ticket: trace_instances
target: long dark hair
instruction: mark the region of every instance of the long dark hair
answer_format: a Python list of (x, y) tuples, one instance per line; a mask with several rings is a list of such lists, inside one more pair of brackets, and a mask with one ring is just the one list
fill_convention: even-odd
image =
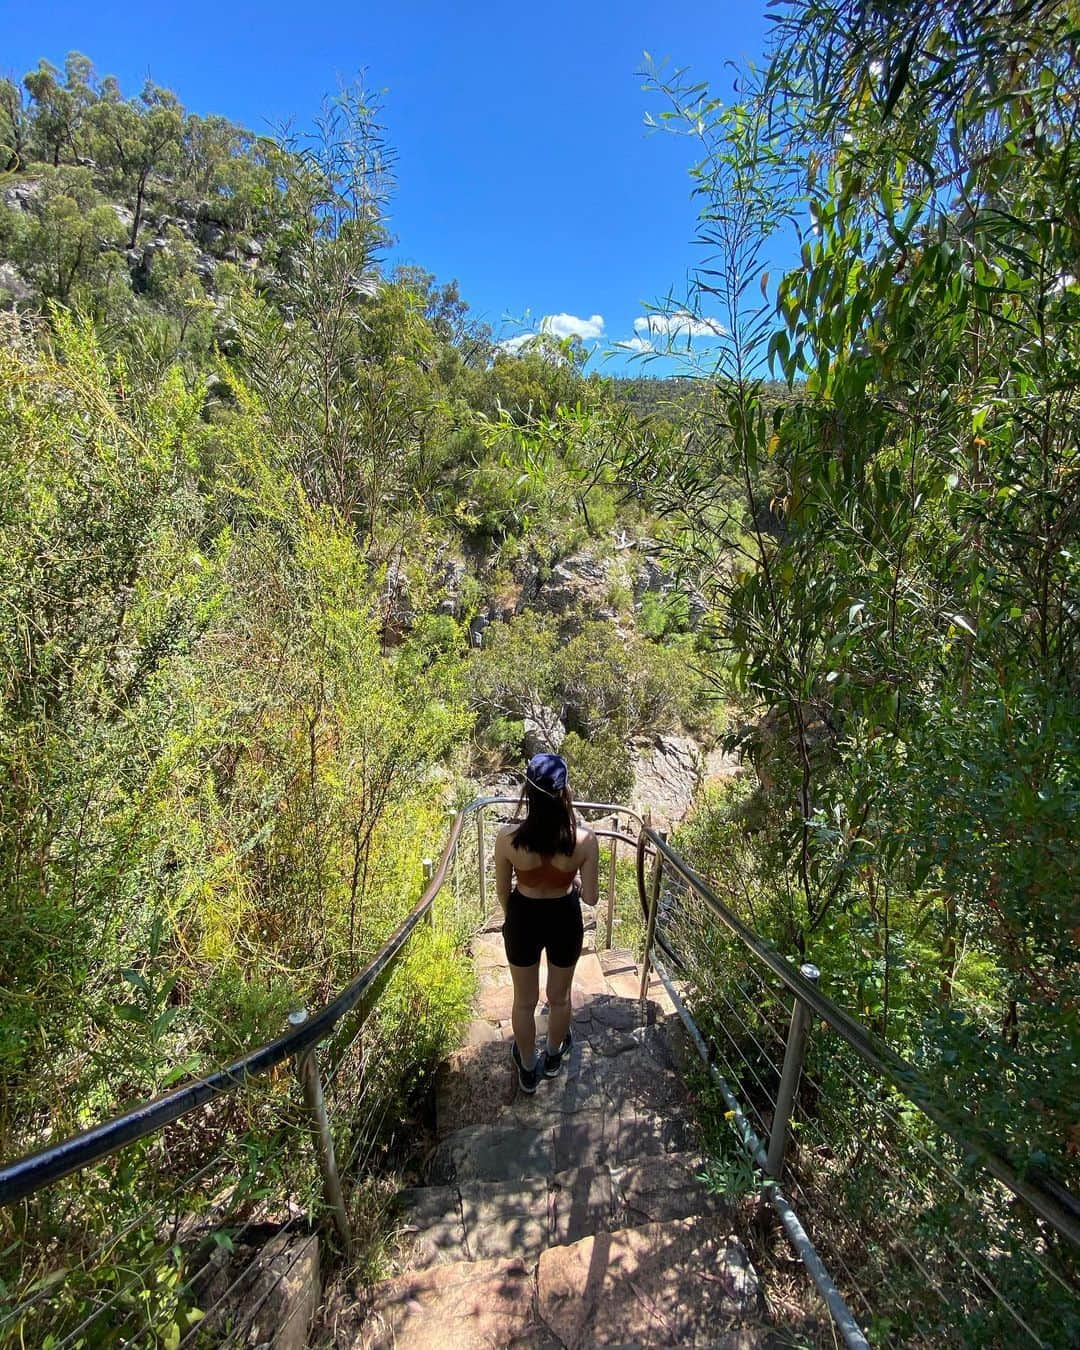
[(514, 846), (543, 855), (560, 854), (573, 855), (577, 844), (576, 822), (569, 788), (563, 788), (559, 793), (547, 793), (526, 780), (515, 816), (520, 815), (523, 806), (528, 807), (525, 819), (512, 836)]

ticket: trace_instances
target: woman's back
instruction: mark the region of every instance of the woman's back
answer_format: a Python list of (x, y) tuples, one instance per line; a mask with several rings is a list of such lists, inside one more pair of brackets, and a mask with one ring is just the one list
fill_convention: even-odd
[(559, 853), (543, 854), (516, 844), (514, 839), (519, 827), (512, 823), (501, 831), (504, 841), (503, 846), (512, 865), (518, 887), (523, 894), (536, 898), (554, 898), (569, 892), (579, 871), (590, 855), (594, 838), (591, 831), (583, 827), (578, 828), (573, 853)]

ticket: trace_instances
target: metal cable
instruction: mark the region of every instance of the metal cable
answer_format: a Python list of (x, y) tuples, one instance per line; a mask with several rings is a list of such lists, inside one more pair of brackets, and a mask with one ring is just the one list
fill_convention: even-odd
[[(765, 1062), (776, 1068), (747, 1023), (724, 993), (720, 980), (714, 984), (710, 980), (710, 992), (719, 996), (753, 1042)], [(753, 1076), (755, 1081), (775, 1108), (775, 1099), (771, 1097), (754, 1066), (721, 1019), (719, 1023), (720, 1029), (733, 1046), (739, 1057)], [(869, 1314), (873, 1318), (873, 1309), (847, 1263), (834, 1246), (834, 1252), (848, 1277), (852, 1287), (860, 1296)], [(763, 1128), (763, 1133), (768, 1134), (768, 1129), (752, 1101), (744, 1096), (744, 1104), (752, 1111)], [(922, 1265), (908, 1249), (908, 1254), (917, 1268)], [(809, 1197), (800, 1183), (799, 1188), (805, 1200), (810, 1203)], [(927, 1344), (933, 1343), (923, 1332)], [(827, 1141), (821, 1135), (823, 1143), (828, 1147)]]
[[(1038, 1344), (1042, 1342), (1000, 1289), (950, 1235), (945, 1234), (945, 1242), (991, 1292), (1013, 1318)], [(956, 1310), (956, 1306), (946, 1294), (936, 1279), (903, 1239), (894, 1231), (889, 1235), (893, 1249), (903, 1253), (947, 1307)], [(766, 1052), (743, 1017), (739, 1014), (718, 983), (713, 986), (713, 992), (719, 995), (753, 1042), (767, 1063), (771, 1063)], [(806, 1116), (802, 1121), (817, 1137), (825, 1148), (831, 1151), (831, 1146), (818, 1122)], [(759, 1086), (764, 1088), (759, 1075), (726, 1028), (722, 1029), (737, 1051)], [(834, 1243), (830, 1243), (834, 1254), (865, 1303), (866, 1299), (854, 1278), (852, 1271)], [(908, 1129), (903, 1132), (911, 1138), (943, 1173), (948, 1174), (948, 1169), (918, 1141), (913, 1132)], [(891, 1180), (872, 1153), (868, 1159), (870, 1167), (887, 1182)], [(771, 1030), (778, 1041), (785, 1043), (783, 1038), (763, 1013), (760, 1020)], [(771, 993), (758, 972), (753, 972), (767, 996)], [(805, 1200), (810, 1204), (810, 1199), (800, 1181), (795, 1179)], [(822, 1088), (804, 1072), (803, 1077), (820, 1092)], [(748, 991), (735, 980), (735, 985), (749, 1002)], [(924, 1192), (919, 1202), (923, 1205), (933, 1198)], [(898, 1126), (899, 1124), (882, 1103), (881, 1107)], [(853, 1137), (860, 1137), (853, 1130), (853, 1122), (849, 1120), (848, 1124)], [(859, 1085), (847, 1074), (850, 1082), (858, 1089)], [(966, 1195), (966, 1189), (961, 1185), (961, 1192)], [(921, 1335), (926, 1332), (920, 1327)], [(1060, 1276), (1055, 1276), (1061, 1284)], [(908, 1308), (908, 1315), (913, 1316)]]
[[(130, 1291), (131, 1285), (116, 1290), (111, 1297), (94, 1309), (90, 1316), (73, 1331), (68, 1333), (63, 1341), (58, 1343), (57, 1350), (62, 1350), (66, 1346), (73, 1343), (75, 1337), (111, 1308)], [(188, 1287), (208, 1268), (213, 1255), (211, 1252), (202, 1266), (184, 1281), (184, 1288)], [(239, 1178), (226, 1204), (226, 1209), (234, 1203), (238, 1194), (244, 1186), (244, 1178)], [(254, 1214), (238, 1231), (235, 1237), (240, 1237), (258, 1221)]]
[[(304, 1247), (301, 1242), (285, 1270), (280, 1270), (253, 1307), (245, 1309), (243, 1321), (246, 1326), (239, 1322), (236, 1326), (220, 1344), (224, 1346), (239, 1344), (236, 1336), (247, 1333), (258, 1314), (269, 1298), (292, 1272), (304, 1253)], [(283, 1325), (275, 1330), (275, 1341), (283, 1341), (287, 1330), (303, 1303), (298, 1300)]]
[[(979, 1213), (981, 1198), (955, 1170), (939, 1156), (933, 1153), (914, 1131), (893, 1113), (883, 1098), (878, 1097), (877, 1103), (878, 1108), (901, 1134), (945, 1177), (954, 1184), (959, 1192), (974, 1209)], [(1043, 1259), (1034, 1247), (1027, 1249), (1026, 1253), (1048, 1277), (1058, 1284), (1064, 1292), (1072, 1295), (1075, 1291), (1066, 1279)], [(841, 1055), (835, 1055), (830, 1062), (832, 1067), (837, 1068), (857, 1093), (866, 1096), (866, 1085), (858, 1082), (845, 1064)], [(803, 1077), (823, 1099), (827, 1099), (823, 1086), (804, 1069)], [(1001, 1185), (991, 1180), (991, 1185)]]
[[(89, 1274), (108, 1250), (113, 1248), (143, 1224), (155, 1226), (153, 1212), (149, 1207), (139, 1212), (121, 1231), (112, 1233), (94, 1249), (81, 1259), (76, 1266), (70, 1267), (66, 1279), (77, 1273)], [(193, 1186), (221, 1164), (229, 1162), (230, 1144), (194, 1172), (173, 1185), (167, 1194), (153, 1202), (155, 1207), (165, 1207), (183, 1192), (191, 1190)], [(46, 1287), (6, 1312), (0, 1320), (0, 1329), (27, 1312), (53, 1292), (52, 1287)], [(92, 1315), (94, 1319), (124, 1294), (122, 1289), (103, 1305), (99, 1305)], [(235, 1146), (239, 1141), (233, 1140), (231, 1146)]]
[[(876, 1310), (870, 1299), (848, 1264), (841, 1250), (830, 1233), (817, 1230), (816, 1234), (818, 1243), (823, 1246), (829, 1257), (830, 1264), (838, 1266), (847, 1279), (847, 1290), (859, 1299), (871, 1323), (876, 1319)], [(790, 1178), (795, 1193), (792, 1198), (801, 1196), (800, 1208), (810, 1214), (814, 1209), (813, 1202), (796, 1176)], [(934, 1347), (936, 1343), (920, 1326), (920, 1332), (926, 1345)]]
[[(247, 1275), (263, 1254), (261, 1248), (256, 1250), (250, 1261), (208, 1309), (204, 1310), (204, 1317), (184, 1334), (180, 1344), (188, 1344), (193, 1336), (197, 1335), (211, 1315), (229, 1296)], [(296, 1161), (286, 1153), (286, 1174), (285, 1179), (287, 1183), (286, 1193), (292, 1199), (308, 1188), (297, 1185), (297, 1179), (292, 1170)], [(232, 1237), (234, 1247), (245, 1234), (261, 1220), (254, 1212)], [(298, 1224), (307, 1220), (307, 1215), (300, 1213), (291, 1216), (278, 1229), (275, 1236), (291, 1231)], [(191, 1290), (195, 1283), (208, 1269), (213, 1257), (212, 1251), (202, 1266), (184, 1282), (183, 1288)]]
[[(264, 1252), (262, 1248), (257, 1248), (251, 1259), (225, 1289), (203, 1313), (203, 1317), (185, 1332), (179, 1343), (181, 1347), (191, 1344), (193, 1339), (206, 1329), (205, 1325), (211, 1317), (226, 1301), (233, 1292), (241, 1285), (263, 1256)], [(274, 1236), (279, 1237), (292, 1231), (307, 1216), (297, 1215), (287, 1220), (277, 1231)]]
[[(891, 1111), (885, 1101), (879, 1097), (875, 1103), (877, 1109), (912, 1146), (948, 1181), (952, 1183), (971, 1211), (983, 1219), (984, 1225), (990, 1219), (981, 1206), (987, 1197), (976, 1195), (956, 1172)], [(1014, 1259), (1029, 1260), (1066, 1293), (1072, 1295), (1074, 1291), (1066, 1279), (1048, 1264), (1034, 1247), (1026, 1246), (1019, 1253), (1014, 1246), (1016, 1239), (1006, 1226), (1000, 1225), (988, 1230), (984, 1244), (1007, 1242), (1010, 1256)], [(948, 1241), (994, 1293), (996, 1297), (1025, 1328), (1030, 1331), (1006, 1297), (970, 1256), (964, 1256), (955, 1239), (948, 1237)], [(834, 1056), (833, 1066), (838, 1068), (856, 1092), (866, 1095), (866, 1085), (859, 1083), (844, 1065), (841, 1056)], [(821, 1084), (804, 1072), (804, 1076), (824, 1100), (829, 1100), (835, 1112), (835, 1094), (827, 1097)], [(814, 1130), (825, 1145), (830, 1147), (818, 1124), (811, 1117), (804, 1117), (804, 1123)], [(933, 1205), (936, 1199), (928, 1188), (921, 1193), (920, 1203)], [(848, 1129), (855, 1138), (855, 1126), (848, 1118)], [(882, 1144), (888, 1143), (883, 1136)]]
[[(890, 1240), (912, 1263), (920, 1272), (941, 1299), (946, 1306), (952, 1308), (956, 1306), (935, 1278), (901, 1237), (892, 1231), (889, 1236)], [(867, 1165), (876, 1170), (879, 1176), (888, 1183), (892, 1179), (877, 1160), (875, 1155), (871, 1153), (867, 1159)], [(813, 1203), (801, 1177), (789, 1166), (788, 1173), (810, 1205)], [(815, 1133), (825, 1149), (832, 1153), (836, 1152), (820, 1128), (816, 1128)], [(839, 1211), (830, 1208), (829, 1213), (836, 1217)], [(859, 1137), (856, 1132), (852, 1137)]]

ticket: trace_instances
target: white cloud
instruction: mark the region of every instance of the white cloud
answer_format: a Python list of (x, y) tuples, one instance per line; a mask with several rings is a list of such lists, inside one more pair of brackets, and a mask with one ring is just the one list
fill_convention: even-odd
[(560, 339), (576, 336), (582, 339), (602, 338), (604, 331), (604, 320), (602, 315), (594, 314), (586, 319), (566, 313), (544, 316), (539, 327), (541, 332), (548, 333)]
[(510, 354), (516, 354), (542, 334), (560, 341), (574, 336), (583, 340), (601, 338), (604, 332), (604, 317), (598, 313), (586, 319), (566, 313), (543, 316), (536, 329), (521, 333), (498, 343), (500, 349)]
[(501, 350), (511, 354), (516, 354), (526, 345), (535, 339), (536, 334), (531, 332), (528, 332), (500, 341), (497, 345)]
[(718, 320), (702, 315), (696, 315), (687, 310), (678, 310), (667, 314), (654, 313), (636, 318), (634, 322), (635, 331), (640, 334), (693, 338), (704, 336), (714, 337), (723, 335), (725, 330)]
[(652, 341), (647, 338), (639, 336), (635, 336), (627, 340), (620, 341), (615, 344), (616, 347), (638, 354), (652, 352), (656, 350)]

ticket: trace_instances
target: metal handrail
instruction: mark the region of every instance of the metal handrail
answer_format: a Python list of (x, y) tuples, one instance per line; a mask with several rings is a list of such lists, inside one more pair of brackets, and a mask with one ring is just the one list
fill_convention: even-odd
[[(793, 995), (844, 1039), (877, 1076), (886, 1080), (985, 1166), (992, 1175), (1071, 1242), (1080, 1247), (1080, 1200), (1053, 1180), (1024, 1177), (997, 1150), (966, 1109), (956, 1102), (943, 1109), (930, 1085), (916, 1067), (889, 1048), (843, 1010), (725, 906), (706, 881), (671, 848), (662, 833), (644, 824), (639, 834), (637, 874), (639, 894), (645, 912), (653, 911), (653, 929), (657, 905), (646, 897), (644, 856), (649, 843), (764, 966), (773, 972)], [(643, 961), (643, 987), (648, 975), (650, 952), (647, 946)]]
[[(420, 900), (359, 975), (336, 998), (282, 1036), (257, 1047), (222, 1068), (143, 1103), (91, 1128), (0, 1168), (0, 1205), (10, 1205), (73, 1173), (86, 1168), (254, 1079), (265, 1075), (290, 1058), (301, 1057), (325, 1040), (347, 1014), (359, 1008), (361, 1026), (370, 1014), (413, 933), (428, 914), (444, 882), (467, 817), (495, 805), (515, 805), (516, 797), (477, 797), (455, 813), (442, 855)], [(641, 815), (626, 807), (609, 803), (575, 802), (576, 810), (630, 817), (641, 827)]]

